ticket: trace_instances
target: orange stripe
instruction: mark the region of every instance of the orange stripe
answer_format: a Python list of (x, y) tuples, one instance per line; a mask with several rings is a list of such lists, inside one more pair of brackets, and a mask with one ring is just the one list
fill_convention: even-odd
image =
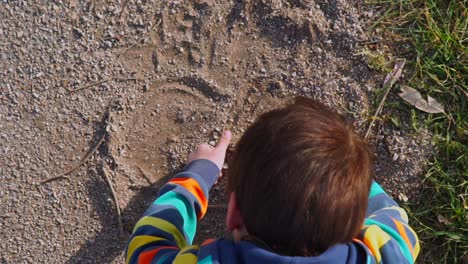
[(410, 241), (408, 237), (405, 229), (403, 225), (403, 224), (396, 220), (392, 218), (392, 219), (396, 226), (400, 235), (401, 235), (407, 244), (409, 248), (410, 251), (413, 252), (413, 248)]
[(206, 245), (210, 244), (216, 240), (213, 238), (212, 238), (205, 240), (202, 244), (202, 246), (206, 246)]
[(143, 264), (150, 263), (153, 259), (156, 254), (160, 251), (164, 249), (177, 249), (177, 247), (169, 246), (164, 246), (152, 250), (146, 251), (140, 254), (138, 258), (138, 264)]
[(207, 210), (208, 202), (208, 201), (205, 196), (202, 189), (197, 181), (191, 178), (185, 178), (181, 179), (179, 178), (177, 179), (172, 179), (172, 180), (168, 182), (171, 183), (179, 185), (183, 187), (189, 191), (190, 193), (194, 195), (196, 199), (200, 202), (201, 206), (201, 212), (197, 215), (200, 220), (205, 214)]
[[(365, 235), (363, 241), (364, 243), (370, 251), (373, 257), (374, 256), (375, 258), (377, 255), (380, 260), (381, 258), (378, 246), (373, 244), (373, 241), (368, 238)], [(374, 247), (375, 246), (377, 247)]]
[[(356, 238), (353, 238), (353, 241), (357, 243), (361, 244), (367, 247), (366, 244), (362, 241)], [(373, 257), (374, 255), (374, 254), (370, 249), (369, 252), (370, 252)]]

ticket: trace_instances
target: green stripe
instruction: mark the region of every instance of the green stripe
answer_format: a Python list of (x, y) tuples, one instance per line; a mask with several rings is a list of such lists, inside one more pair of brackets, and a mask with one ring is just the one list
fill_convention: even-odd
[(211, 254), (210, 256), (208, 256), (198, 262), (200, 264), (211, 264), (213, 263)]
[(197, 216), (193, 206), (189, 204), (189, 203), (185, 197), (172, 191), (170, 191), (157, 198), (153, 204), (174, 206), (178, 210), (180, 214), (183, 219), (183, 229), (188, 237), (188, 244), (191, 245), (193, 241), (196, 232), (197, 220)]
[(163, 262), (166, 261), (168, 258), (168, 256), (166, 255), (162, 257), (157, 261), (157, 264), (165, 263)]
[(371, 198), (379, 194), (384, 193), (386, 192), (383, 189), (377, 182), (373, 181), (371, 187), (370, 191), (369, 198)]
[(369, 225), (376, 225), (381, 228), (384, 232), (388, 233), (392, 238), (396, 240), (399, 246), (409, 263), (414, 263), (413, 258), (409, 249), (407, 245), (399, 233), (390, 227), (373, 219), (367, 218), (365, 221), (364, 225), (368, 226)]

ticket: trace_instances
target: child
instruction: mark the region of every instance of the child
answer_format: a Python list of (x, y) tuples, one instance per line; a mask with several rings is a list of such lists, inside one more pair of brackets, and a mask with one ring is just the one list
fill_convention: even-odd
[(161, 189), (157, 198), (136, 225), (126, 250), (126, 263), (413, 263), (419, 252), (419, 244), (415, 232), (409, 227), (406, 213), (384, 191), (372, 178), (372, 155), (367, 144), (357, 135), (341, 116), (322, 104), (306, 98), (297, 98), (293, 104), (264, 114), (246, 131), (238, 143), (228, 171), (228, 187), (229, 201), (226, 220), (227, 228), (232, 234), (233, 239), (206, 240), (201, 246), (192, 245), (197, 223), (207, 211), (209, 190), (219, 175), (232, 134), (226, 130), (215, 149), (204, 143), (189, 155), (188, 165)]

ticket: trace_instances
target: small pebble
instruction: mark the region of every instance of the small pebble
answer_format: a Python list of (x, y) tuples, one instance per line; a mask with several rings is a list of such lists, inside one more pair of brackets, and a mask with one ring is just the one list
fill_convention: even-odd
[(398, 195), (399, 200), (405, 202), (409, 201), (408, 200), (408, 198), (405, 194), (401, 193)]
[(176, 121), (180, 123), (184, 123), (186, 121), (186, 117), (183, 113), (179, 111), (176, 118)]

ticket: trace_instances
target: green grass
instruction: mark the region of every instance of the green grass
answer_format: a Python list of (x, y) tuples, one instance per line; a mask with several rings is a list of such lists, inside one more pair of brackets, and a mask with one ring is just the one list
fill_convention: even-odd
[[(424, 174), (424, 187), (419, 202), (406, 204), (411, 217), (411, 223), (420, 237), (422, 249), (419, 262), (426, 260), (432, 263), (467, 263), (468, 259), (468, 108), (467, 104), (468, 90), (468, 2), (459, 0), (395, 0), (381, 1), (367, 3), (385, 11), (384, 15), (376, 21), (374, 26), (385, 30), (398, 37), (399, 41), (412, 43), (407, 47), (400, 45), (403, 52), (412, 54), (408, 61), (409, 67), (413, 67), (414, 72), (410, 79), (404, 81), (424, 95), (429, 95), (445, 105), (446, 114), (426, 114), (407, 105), (412, 122), (411, 129), (416, 132), (421, 126), (429, 129), (433, 134), (437, 148)], [(384, 63), (382, 59), (370, 57), (377, 63)]]

